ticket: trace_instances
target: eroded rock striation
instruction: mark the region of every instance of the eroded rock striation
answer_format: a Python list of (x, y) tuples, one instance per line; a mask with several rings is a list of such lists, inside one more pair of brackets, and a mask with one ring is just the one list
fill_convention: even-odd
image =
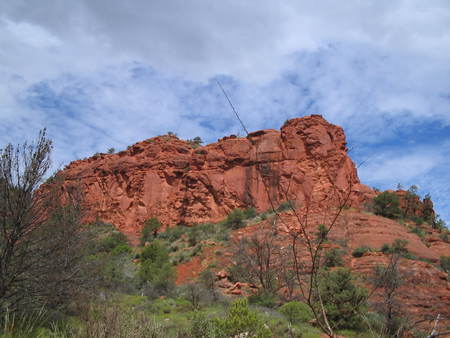
[(114, 154), (100, 154), (84, 160), (73, 161), (63, 172), (66, 188), (77, 183), (84, 191), (88, 222), (97, 219), (113, 224), (131, 238), (136, 238), (145, 220), (155, 216), (166, 226), (214, 221), (224, 218), (232, 209), (252, 206), (262, 211), (289, 199), (299, 205), (307, 201), (320, 206), (352, 189), (351, 201), (356, 206), (375, 193), (359, 182), (355, 165), (347, 155), (346, 139), (342, 128), (328, 123), (320, 114), (288, 120), (280, 130), (263, 130), (251, 133), (246, 138), (233, 136), (225, 137), (216, 142), (203, 147), (193, 148), (190, 143), (169, 135), (159, 136), (135, 144), (124, 151)]

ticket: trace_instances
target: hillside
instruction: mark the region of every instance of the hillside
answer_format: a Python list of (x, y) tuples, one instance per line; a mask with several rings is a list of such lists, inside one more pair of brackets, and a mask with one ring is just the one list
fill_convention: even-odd
[[(144, 222), (151, 218), (157, 218), (162, 223), (162, 230), (186, 228), (186, 235), (169, 240), (176, 244), (171, 259), (177, 261), (177, 285), (187, 284), (210, 267), (217, 275), (217, 284), (224, 294), (237, 295), (249, 295), (256, 292), (249, 283), (240, 283), (226, 272), (234, 261), (233, 243), (258, 236), (271, 226), (277, 234), (272, 244), (279, 248), (289, 247), (291, 239), (290, 234), (299, 227), (299, 221), (291, 211), (281, 208), (274, 214), (272, 210), (289, 203), (308, 216), (306, 231), (313, 237), (320, 225), (330, 223), (342, 201), (347, 201), (324, 245), (326, 251), (337, 250), (342, 259), (341, 265), (348, 267), (358, 276), (365, 278), (365, 286), (377, 267), (389, 263), (389, 256), (382, 249), (400, 239), (406, 242), (405, 254), (399, 263), (399, 270), (404, 277), (398, 297), (405, 308), (405, 315), (415, 320), (432, 319), (438, 314), (449, 316), (450, 288), (446, 273), (440, 270), (441, 256), (450, 256), (450, 245), (439, 230), (421, 219), (426, 209), (431, 218), (436, 217), (430, 200), (414, 196), (415, 209), (409, 212), (412, 216), (400, 220), (382, 217), (373, 213), (372, 199), (380, 193), (360, 183), (355, 165), (349, 157), (344, 131), (340, 127), (330, 124), (318, 114), (286, 121), (280, 130), (263, 130), (251, 133), (245, 138), (231, 135), (206, 146), (199, 146), (191, 141), (183, 141), (172, 135), (163, 135), (134, 144), (126, 150), (113, 154), (98, 154), (90, 158), (73, 162), (56, 175), (63, 178), (63, 189), (67, 192), (77, 185), (84, 193), (85, 221), (110, 223), (126, 235), (132, 243), (137, 244)], [(179, 226), (195, 227), (202, 223), (216, 223), (226, 218), (234, 209), (256, 208), (256, 216), (245, 223), (243, 228), (232, 230), (229, 241), (222, 242), (205, 237), (191, 244), (188, 228)], [(407, 191), (396, 191), (402, 210), (406, 208)], [(189, 257), (179, 258), (178, 246), (183, 247), (181, 254)], [(280, 256), (272, 264), (279, 264)]]

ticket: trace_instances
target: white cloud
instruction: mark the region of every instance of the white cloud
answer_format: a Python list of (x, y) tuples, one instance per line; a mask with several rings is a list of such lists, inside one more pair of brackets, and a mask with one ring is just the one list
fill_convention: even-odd
[[(447, 0), (373, 1), (292, 1), (274, 2), (265, 0), (251, 1), (154, 1), (48, 0), (37, 4), (30, 0), (0, 2), (0, 144), (33, 137), (39, 128), (47, 126), (56, 144), (55, 160), (57, 164), (113, 147), (119, 148), (144, 138), (172, 130), (184, 137), (201, 136), (210, 142), (223, 135), (241, 131), (212, 78), (219, 75), (250, 130), (279, 127), (286, 118), (313, 113), (323, 113), (331, 122), (344, 125), (350, 144), (374, 151), (368, 145), (395, 139), (399, 132), (431, 122), (450, 126), (450, 5)], [(372, 182), (415, 179), (434, 176), (444, 165), (442, 152), (417, 151), (393, 157), (388, 149), (389, 155), (379, 156), (370, 171), (362, 172), (363, 179)], [(444, 208), (449, 199), (430, 178), (422, 183), (440, 194), (440, 207)], [(44, 86), (53, 97), (43, 96)], [(56, 99), (58, 106), (44, 107)], [(450, 177), (440, 171), (440, 177)], [(406, 165), (410, 170), (399, 170)]]
[(361, 179), (369, 184), (378, 184), (389, 185), (393, 188), (400, 182), (408, 182), (413, 181), (424, 175), (428, 174), (433, 169), (443, 164), (444, 153), (429, 149), (421, 149), (417, 150), (413, 149), (402, 149), (395, 152), (387, 151), (368, 158), (368, 162), (360, 168), (359, 172)]

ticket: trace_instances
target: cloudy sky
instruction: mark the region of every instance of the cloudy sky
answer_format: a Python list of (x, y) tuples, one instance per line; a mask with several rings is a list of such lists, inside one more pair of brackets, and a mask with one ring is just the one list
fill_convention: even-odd
[(56, 167), (113, 147), (119, 150), (138, 141), (171, 131), (183, 138), (200, 137), (210, 143), (227, 134), (243, 133), (216, 84), (217, 78), (223, 84), (249, 129), (278, 128), (289, 118), (319, 113), (333, 123), (344, 126), (354, 162), (366, 162), (358, 170), (363, 183), (383, 189), (416, 184), (421, 194), (431, 193), (441, 217), (450, 222), (450, 4), (449, 0), (285, 1), (248, 0), (212, 1), (154, 0), (150, 1), (94, 0), (1, 0), (0, 5), (0, 145), (36, 138), (40, 128), (46, 127), (55, 145), (53, 160)]

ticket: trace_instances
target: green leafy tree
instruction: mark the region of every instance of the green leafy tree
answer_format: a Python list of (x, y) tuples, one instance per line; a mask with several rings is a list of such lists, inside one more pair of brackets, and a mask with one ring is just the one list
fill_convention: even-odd
[(169, 291), (172, 286), (175, 279), (175, 270), (172, 264), (170, 263), (168, 251), (166, 245), (161, 240), (154, 240), (149, 246), (145, 247), (141, 254), (141, 261), (142, 259), (139, 275), (140, 279), (143, 284), (148, 283), (154, 288), (163, 292)]
[(375, 214), (385, 217), (393, 219), (400, 217), (401, 213), (398, 197), (395, 193), (387, 192), (387, 191), (380, 194), (373, 199), (374, 204), (374, 208)]
[(339, 268), (335, 270), (323, 272), (320, 280), (320, 284), (319, 288), (322, 301), (331, 325), (336, 329), (356, 329), (360, 327), (361, 319), (360, 314), (365, 312), (367, 307), (366, 301), (368, 296), (366, 291), (363, 287), (357, 286), (354, 282), (354, 278), (349, 270), (344, 268)]

